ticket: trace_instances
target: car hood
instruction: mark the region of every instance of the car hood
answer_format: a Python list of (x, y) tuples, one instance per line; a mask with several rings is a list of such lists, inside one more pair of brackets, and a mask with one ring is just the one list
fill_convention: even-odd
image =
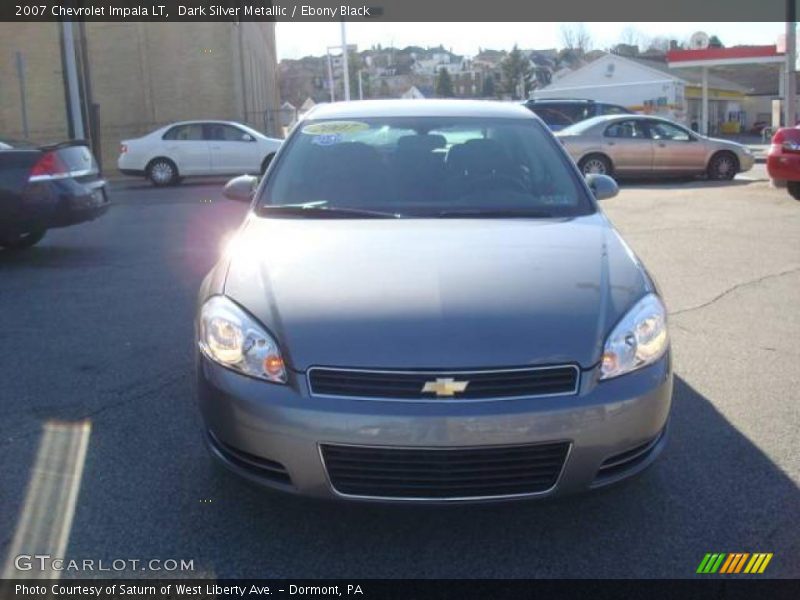
[(563, 220), (429, 219), (390, 220), (250, 218), (231, 244), (224, 292), (261, 321), (276, 336), (290, 367), (299, 371), (315, 365), (358, 367), (459, 369), (573, 363), (589, 368), (598, 362), (607, 332), (652, 285), (643, 268), (602, 214)]
[(735, 152), (740, 153), (745, 151), (749, 148), (746, 146), (730, 140), (708, 137), (705, 137), (705, 141), (716, 147), (729, 149)]

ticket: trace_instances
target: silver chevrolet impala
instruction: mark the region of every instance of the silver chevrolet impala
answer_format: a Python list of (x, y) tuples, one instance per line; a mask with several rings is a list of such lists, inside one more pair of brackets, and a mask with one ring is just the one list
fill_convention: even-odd
[(561, 130), (556, 134), (584, 174), (590, 173), (629, 177), (644, 176), (706, 175), (713, 180), (730, 180), (738, 173), (750, 170), (754, 163), (754, 156), (748, 147), (728, 140), (711, 138), (692, 131), (678, 124), (662, 118), (639, 115), (609, 115), (591, 118)]
[(319, 106), (294, 128), (260, 183), (246, 176), (230, 181), (224, 194), (251, 203), (246, 219), (200, 289), (196, 323), (198, 397), (211, 456), (236, 474), (270, 488), (316, 497), (398, 502), (473, 502), (553, 496), (606, 486), (643, 471), (666, 445), (672, 390), (672, 375), (666, 311), (655, 282), (600, 209), (597, 201), (617, 194), (616, 182), (603, 174), (583, 177), (548, 128), (526, 108), (508, 103), (461, 101), (366, 101)]

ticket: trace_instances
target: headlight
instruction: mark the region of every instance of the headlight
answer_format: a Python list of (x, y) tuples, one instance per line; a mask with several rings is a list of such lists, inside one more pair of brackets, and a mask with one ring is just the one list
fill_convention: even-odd
[(247, 375), (277, 383), (285, 383), (287, 379), (285, 365), (276, 342), (257, 321), (247, 314), (233, 302), (224, 296), (213, 296), (202, 305), (199, 321), (198, 343), (201, 350), (208, 358), (218, 363)]
[(666, 310), (660, 299), (652, 294), (648, 294), (635, 304), (620, 321), (608, 337), (605, 343), (601, 366), (601, 379), (608, 379), (625, 374), (653, 363), (663, 356), (669, 344), (666, 322)]

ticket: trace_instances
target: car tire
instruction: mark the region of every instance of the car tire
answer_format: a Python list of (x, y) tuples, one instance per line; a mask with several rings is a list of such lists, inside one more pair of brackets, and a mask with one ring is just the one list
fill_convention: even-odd
[(266, 156), (262, 162), (261, 166), (260, 173), (263, 176), (269, 166), (271, 162), (274, 158), (275, 155), (274, 151)]
[(613, 168), (610, 160), (605, 156), (601, 154), (592, 154), (581, 159), (578, 166), (583, 175), (594, 174), (599, 174), (612, 176), (613, 172)]
[(711, 159), (708, 164), (707, 173), (709, 179), (719, 181), (732, 180), (739, 170), (738, 160), (735, 155), (729, 152), (717, 152)]
[(790, 195), (796, 200), (800, 200), (800, 181), (787, 181), (787, 189)]
[(25, 233), (13, 236), (0, 237), (0, 247), (12, 250), (19, 250), (29, 248), (35, 245), (44, 237), (46, 230), (38, 230), (31, 232)]
[(155, 186), (160, 187), (172, 185), (179, 181), (179, 176), (177, 167), (174, 162), (164, 157), (151, 160), (146, 169), (146, 173), (147, 177)]

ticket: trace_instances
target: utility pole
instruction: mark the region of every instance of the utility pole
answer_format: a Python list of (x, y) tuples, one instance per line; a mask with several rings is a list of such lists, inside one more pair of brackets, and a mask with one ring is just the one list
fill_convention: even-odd
[(786, 0), (786, 37), (785, 60), (784, 97), (785, 102), (784, 109), (784, 125), (787, 127), (793, 127), (796, 122), (796, 9), (795, 0)]
[(72, 123), (73, 139), (85, 139), (85, 133), (82, 114), (79, 83), (76, 64), (75, 42), (73, 32), (73, 24), (69, 21), (63, 21), (62, 26), (64, 45), (64, 59), (66, 70), (66, 79), (68, 95), (69, 108), (69, 112)]
[(17, 51), (15, 54), (16, 62), (16, 67), (20, 91), (21, 113), (23, 136), (26, 141), (29, 137), (29, 130), (27, 112), (26, 92), (25, 81), (25, 65), (23, 56), (21, 52)]
[(335, 102), (334, 80), (333, 77), (332, 61), (330, 53), (330, 47), (327, 50), (327, 62), (328, 72), (329, 86), (331, 102)]
[(346, 39), (345, 21), (341, 20), (341, 43), (343, 62), (344, 90), (344, 101), (350, 101), (349, 73), (348, 60), (348, 49)]
[(363, 70), (359, 69), (358, 74), (358, 84), (359, 100), (363, 100), (363, 88), (362, 75), (362, 71)]

